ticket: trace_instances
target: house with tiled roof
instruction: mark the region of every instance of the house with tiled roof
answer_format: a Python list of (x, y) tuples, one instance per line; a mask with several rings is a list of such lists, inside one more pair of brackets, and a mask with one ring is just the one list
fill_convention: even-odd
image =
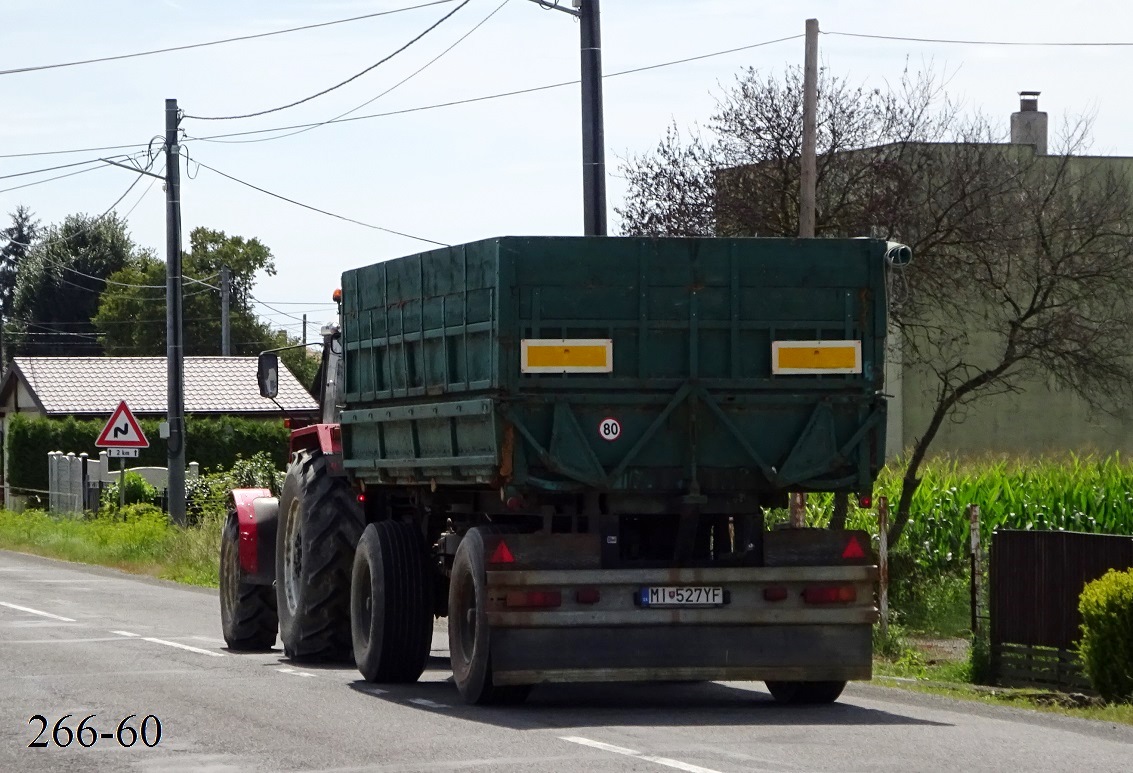
[[(0, 383), (0, 447), (4, 451), (0, 485), (7, 481), (7, 433), (9, 417), (16, 413), (34, 418), (45, 417), (108, 418), (123, 399), (135, 415), (148, 418), (165, 417), (167, 412), (167, 361), (165, 357), (15, 357)], [(312, 421), (318, 417), (318, 404), (287, 368), (279, 368), (278, 394), (274, 401), (259, 395), (256, 357), (189, 356), (184, 358), (184, 407), (187, 416), (235, 416), (268, 420), (293, 419)]]
[[(109, 416), (121, 401), (126, 401), (133, 413), (140, 416), (165, 416), (167, 409), (167, 362), (165, 357), (15, 357), (0, 385), (0, 416), (16, 413), (45, 417), (84, 417)], [(187, 415), (226, 415), (273, 418), (285, 415), (314, 419), (319, 405), (286, 368), (279, 369), (279, 395), (273, 400), (259, 396), (256, 357), (189, 356), (184, 358), (184, 406)]]

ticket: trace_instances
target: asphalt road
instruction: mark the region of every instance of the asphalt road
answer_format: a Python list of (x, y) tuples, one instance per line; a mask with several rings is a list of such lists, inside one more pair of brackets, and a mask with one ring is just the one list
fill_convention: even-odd
[[(442, 629), (434, 639), (434, 658), (419, 685), (379, 688), (361, 681), (353, 667), (305, 667), (289, 662), (280, 651), (251, 655), (227, 652), (221, 640), (216, 592), (0, 551), (0, 771), (556, 771), (684, 771), (691, 773), (758, 771), (1133, 771), (1133, 728), (956, 701), (870, 685), (853, 685), (839, 704), (827, 707), (786, 709), (773, 704), (760, 683), (539, 686), (524, 706), (502, 709), (466, 707), (451, 684)], [(85, 749), (75, 739), (64, 749), (50, 740), (54, 724), (65, 715), (73, 733), (86, 715), (100, 737)], [(160, 740), (153, 719), (146, 720), (146, 737), (124, 749), (112, 735), (129, 715), (124, 727), (137, 730), (147, 715), (161, 722)], [(47, 748), (30, 748), (42, 725), (36, 714), (47, 720)]]

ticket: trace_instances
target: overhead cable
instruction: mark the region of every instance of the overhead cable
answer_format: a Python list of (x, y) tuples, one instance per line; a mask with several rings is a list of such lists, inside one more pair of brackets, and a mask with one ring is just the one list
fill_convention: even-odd
[(1046, 47), (1128, 47), (1133, 46), (1133, 42), (1116, 41), (1096, 42), (1023, 41), (970, 40), (962, 39), (947, 39), (897, 36), (821, 30), (822, 34), (848, 37), (926, 43), (995, 46)]
[(458, 6), (401, 47), (372, 65), (342, 81), (305, 98), (277, 107), (240, 115), (222, 116), (197, 116), (185, 114), (183, 118), (199, 120), (231, 120), (249, 118), (280, 111), (303, 104), (344, 86), (392, 59), (423, 38), (468, 4), (471, 0), (464, 0)]
[(368, 223), (312, 206), (270, 191), (225, 173), (208, 165), (198, 161), (200, 166), (232, 181), (273, 197), (312, 211), (372, 229), (439, 246), (452, 246), (445, 243)]
[[(301, 129), (307, 129), (329, 124), (343, 123), (413, 113), (504, 98), (555, 89), (580, 84), (579, 78), (532, 87), (392, 111), (335, 119), (327, 121), (203, 136), (187, 136), (187, 140), (198, 141), (221, 142), (227, 138)], [(789, 36), (695, 56), (628, 69), (605, 74), (603, 78), (612, 78), (722, 56), (729, 54), (802, 38), (802, 33)], [(268, 137), (258, 141), (271, 141), (279, 137)]]
[[(463, 35), (433, 58), (404, 78), (367, 101), (328, 120), (307, 126), (285, 134), (276, 136), (268, 139), (275, 140), (300, 134), (338, 120), (352, 114), (389, 94), (417, 76), (445, 56), (475, 32), (508, 4), (511, 0), (504, 0), (498, 6)], [(232, 140), (228, 144), (238, 144), (265, 141), (262, 138), (251, 140)]]
[(256, 39), (351, 22), (409, 11), (431, 6), (455, 2), (455, 0), (432, 0), (434, 1), (411, 6), (342, 19), (312, 24), (280, 30), (234, 37), (211, 41), (177, 46), (125, 54), (51, 64), (0, 70), (0, 76), (76, 66), (97, 63), (127, 59)]

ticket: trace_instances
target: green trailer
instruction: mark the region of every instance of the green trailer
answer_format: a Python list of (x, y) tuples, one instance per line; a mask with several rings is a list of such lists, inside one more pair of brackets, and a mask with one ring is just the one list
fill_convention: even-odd
[[(909, 259), (907, 248), (875, 240), (506, 237), (439, 249), (344, 272), (340, 330), (328, 334), (326, 384), (334, 412), (318, 427), (301, 430), (279, 511), (278, 571), (281, 633), (290, 652), (301, 655), (304, 579), (297, 555), (315, 556), (312, 522), (337, 519), (353, 525), (335, 533), (353, 551), (349, 580), (350, 644), (362, 674), (377, 681), (415, 680), (424, 664), (432, 615), (447, 616), (454, 680), (470, 703), (516, 700), (540, 682), (675, 679), (764, 679), (778, 699), (803, 702), (833, 701), (847, 680), (870, 678), (875, 572), (868, 536), (862, 532), (764, 527), (767, 509), (783, 507), (792, 492), (825, 491), (867, 498), (885, 454), (886, 272)], [(318, 486), (343, 492), (336, 506)], [(310, 627), (335, 617), (324, 609)]]

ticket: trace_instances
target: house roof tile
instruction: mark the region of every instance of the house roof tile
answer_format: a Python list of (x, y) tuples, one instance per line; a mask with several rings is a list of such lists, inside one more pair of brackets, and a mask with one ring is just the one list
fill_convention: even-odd
[[(15, 357), (12, 370), (19, 372), (47, 414), (110, 414), (123, 399), (135, 414), (165, 414), (167, 410), (167, 362), (165, 357)], [(186, 414), (226, 413), (278, 413), (281, 409), (298, 412), (317, 411), (318, 404), (286, 368), (280, 367), (278, 404), (260, 396), (257, 383), (257, 357), (218, 357), (184, 357), (184, 400)]]

